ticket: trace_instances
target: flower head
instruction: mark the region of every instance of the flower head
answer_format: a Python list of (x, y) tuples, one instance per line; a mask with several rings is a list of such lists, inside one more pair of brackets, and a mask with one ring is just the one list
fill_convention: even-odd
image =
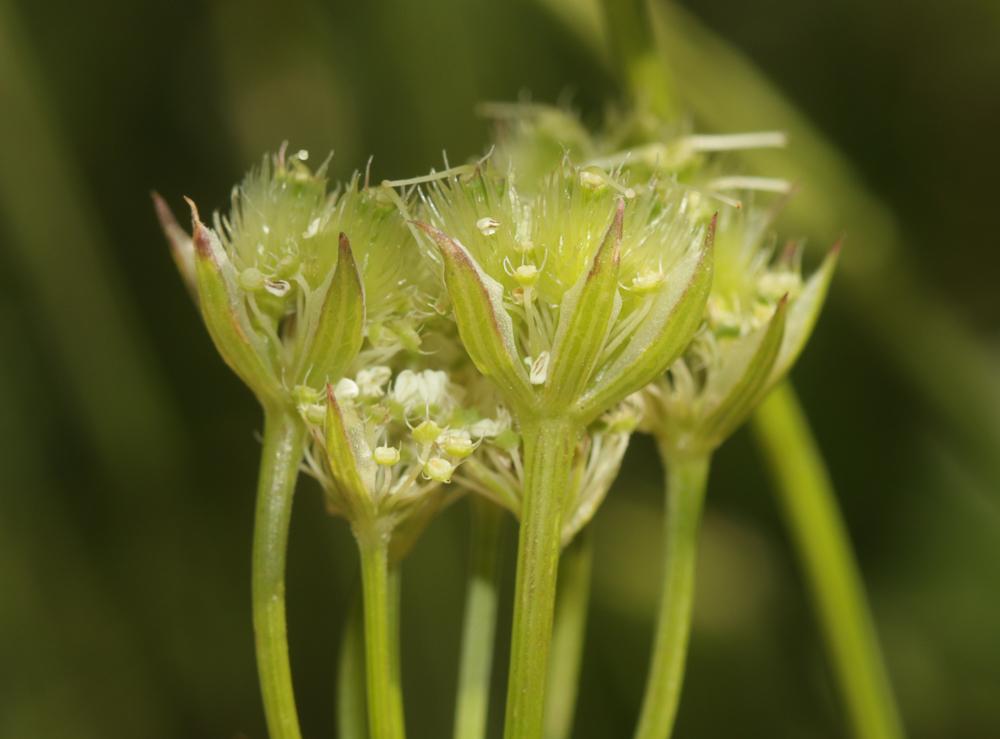
[(707, 305), (704, 323), (687, 351), (673, 364), (665, 376), (647, 389), (646, 426), (674, 451), (701, 453), (715, 449), (736, 429), (776, 383), (786, 375), (804, 347), (814, 327), (832, 277), (839, 248), (834, 248), (811, 278), (801, 277), (801, 249), (793, 244), (778, 252), (768, 233), (778, 209), (725, 209), (720, 216), (716, 244), (716, 276)]
[(161, 199), (156, 204), (181, 271), (193, 289), (209, 331), (225, 360), (265, 403), (289, 403), (294, 386), (307, 385), (317, 390), (340, 377), (356, 359), (367, 336), (368, 351), (384, 359), (413, 341), (420, 315), (422, 266), (409, 231), (393, 202), (380, 190), (363, 186), (357, 175), (347, 184), (328, 192), (324, 163), (315, 173), (308, 168), (306, 152), (289, 155), (284, 151), (266, 158), (233, 191), (229, 213), (216, 214), (209, 228), (192, 202), (193, 236), (188, 241)]
[(477, 369), (493, 379), (512, 408), (569, 412), (586, 424), (660, 373), (687, 343), (700, 318), (710, 279), (710, 223), (687, 188), (656, 187), (649, 181), (633, 185), (616, 173), (578, 167), (567, 159), (526, 193), (519, 186), (519, 172), (502, 172), (486, 161), (471, 173), (444, 177), (432, 183), (424, 194), (426, 223), (420, 225), (436, 244), (462, 341)]

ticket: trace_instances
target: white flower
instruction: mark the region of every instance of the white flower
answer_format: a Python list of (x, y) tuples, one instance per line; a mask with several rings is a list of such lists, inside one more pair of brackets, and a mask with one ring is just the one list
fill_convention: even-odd
[(384, 388), (391, 378), (392, 373), (389, 367), (383, 366), (375, 366), (358, 372), (356, 379), (360, 394), (363, 398), (370, 399), (374, 399), (382, 397), (385, 391)]
[(474, 438), (494, 438), (510, 428), (511, 423), (509, 414), (506, 410), (502, 408), (498, 410), (497, 419), (492, 419), (486, 418), (476, 421), (467, 427), (468, 433)]
[(431, 370), (424, 370), (418, 373), (410, 370), (404, 370), (398, 374), (391, 392), (392, 399), (401, 404), (407, 412), (416, 411), (422, 412), (431, 407), (441, 407), (448, 398), (448, 388), (449, 382), (447, 372)]
[(348, 378), (343, 378), (337, 382), (334, 391), (335, 395), (340, 402), (347, 401), (356, 399), (359, 395), (359, 387), (356, 382)]

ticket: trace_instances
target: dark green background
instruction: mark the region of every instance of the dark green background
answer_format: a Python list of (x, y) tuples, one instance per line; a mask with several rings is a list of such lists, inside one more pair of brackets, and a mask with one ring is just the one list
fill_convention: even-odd
[[(3, 739), (264, 737), (249, 619), (249, 554), (259, 415), (252, 399), (217, 357), (170, 261), (147, 196), (154, 186), (177, 208), (184, 193), (207, 209), (224, 205), (231, 185), (261, 153), (286, 139), (317, 154), (333, 148), (335, 175), (346, 176), (373, 152), (375, 177), (411, 176), (439, 163), (442, 148), (454, 162), (480, 151), (489, 131), (472, 112), (477, 101), (567, 97), (591, 120), (617, 91), (615, 79), (556, 19), (530, 0), (394, 0), (387, 2), (43, 2), (0, 0), (0, 668), (0, 735)], [(904, 3), (689, 0), (688, 7), (757, 63), (847, 155), (900, 219), (910, 259), (934, 301), (964, 317), (995, 350), (1000, 316), (997, 205), (1000, 162), (1000, 5), (990, 0)], [(980, 476), (919, 395), (896, 372), (835, 283), (829, 308), (794, 377), (833, 470), (911, 737), (947, 739), (1000, 737), (1000, 490)], [(752, 446), (742, 433), (719, 454), (711, 485), (690, 665), (677, 737), (840, 738), (848, 733), (798, 571)], [(660, 475), (652, 444), (639, 438), (595, 527), (598, 553), (576, 737), (627, 737), (641, 696), (657, 577)], [(289, 605), (291, 650), (304, 732), (309, 737), (334, 735), (334, 659), (357, 564), (346, 526), (325, 516), (314, 484), (304, 483), (298, 498), (290, 548)], [(434, 524), (404, 568), (404, 674), (410, 734), (418, 739), (449, 736), (463, 584), (467, 511), (461, 503)], [(922, 338), (932, 348), (943, 339), (930, 331)], [(501, 673), (493, 721), (500, 718)]]

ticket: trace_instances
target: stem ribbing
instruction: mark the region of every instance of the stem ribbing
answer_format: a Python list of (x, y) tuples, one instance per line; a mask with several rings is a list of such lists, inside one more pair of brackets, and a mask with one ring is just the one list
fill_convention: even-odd
[(368, 697), (368, 721), (372, 739), (403, 739), (405, 734), (398, 654), (398, 584), (396, 576), (390, 576), (388, 564), (388, 538), (374, 534), (358, 538), (361, 562), (364, 614), (364, 628), (366, 659), (366, 677)]
[(568, 486), (578, 430), (575, 422), (562, 418), (532, 419), (522, 425), (525, 455), (524, 486), (519, 542), (505, 727), (505, 739), (542, 739), (546, 686), (560, 551), (561, 515)]
[(471, 562), (466, 596), (457, 699), (454, 726), (454, 739), (482, 739), (486, 735), (498, 600), (499, 556), (500, 534), (506, 512), (490, 501), (475, 497), (470, 499), (472, 522), (470, 533), (471, 543)]
[(699, 528), (709, 467), (709, 456), (685, 457), (674, 454), (665, 445), (661, 445), (661, 457), (666, 467), (666, 497), (663, 584), (657, 620), (652, 657), (639, 723), (635, 735), (636, 739), (667, 739), (672, 731), (682, 688), (690, 630), (695, 584), (695, 569)]
[(252, 560), (252, 589), (253, 615), (259, 679), (270, 739), (301, 739), (294, 697), (288, 651), (285, 606), (285, 572), (288, 532), (291, 517), (294, 489), (303, 453), (305, 434), (303, 425), (289, 413), (278, 411), (266, 411), (256, 507)]
[(551, 656), (548, 678), (548, 695), (545, 716), (545, 739), (571, 739), (583, 655), (590, 590), (593, 553), (593, 539), (589, 527), (582, 530), (563, 552), (559, 578)]

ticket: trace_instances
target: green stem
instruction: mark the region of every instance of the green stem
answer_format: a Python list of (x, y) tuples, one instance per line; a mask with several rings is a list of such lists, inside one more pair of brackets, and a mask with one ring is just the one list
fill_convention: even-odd
[(782, 383), (756, 411), (753, 421), (755, 435), (768, 463), (780, 505), (798, 552), (824, 633), (827, 645), (856, 736), (860, 739), (898, 739), (904, 734), (879, 647), (859, 572), (826, 468), (803, 411), (790, 384)]
[(609, 33), (612, 52), (625, 78), (626, 86), (639, 107), (665, 119), (672, 119), (677, 113), (674, 97), (674, 85), (668, 70), (660, 56), (652, 30), (652, 22), (646, 0), (602, 0), (603, 14)]
[(454, 739), (481, 739), (486, 736), (491, 674), (493, 661), (500, 570), (499, 565), (500, 536), (505, 512), (495, 504), (474, 496), (470, 500), (472, 513), (471, 538), (471, 561), (466, 597), (454, 731)]
[(398, 576), (389, 572), (388, 537), (374, 533), (358, 537), (361, 564), (364, 608), (364, 629), (366, 660), (366, 676), (368, 700), (368, 720), (372, 739), (402, 739), (405, 735), (398, 652)]
[(531, 419), (522, 425), (525, 455), (524, 488), (519, 540), (505, 726), (505, 739), (542, 739), (546, 684), (560, 550), (561, 514), (570, 477), (575, 445), (579, 431), (575, 422), (562, 418)]
[(548, 697), (545, 714), (545, 739), (569, 739), (572, 731), (585, 638), (587, 611), (589, 601), (593, 552), (593, 544), (591, 532), (587, 527), (564, 550), (560, 569), (553, 634), (552, 651), (548, 676)]
[(665, 444), (661, 444), (661, 457), (667, 469), (663, 582), (651, 664), (635, 739), (665, 739), (670, 736), (676, 716), (682, 687), (694, 599), (695, 574), (698, 534), (709, 468), (709, 456), (687, 457), (673, 453)]
[(337, 681), (337, 726), (339, 739), (364, 739), (367, 735), (367, 724), (365, 691), (364, 636), (362, 603), (359, 597), (355, 596), (351, 605), (341, 641)]
[(270, 739), (297, 739), (301, 736), (295, 705), (288, 651), (285, 609), (285, 570), (288, 534), (295, 484), (304, 449), (305, 430), (302, 424), (292, 414), (278, 410), (265, 411), (263, 446), (259, 477), (252, 559), (252, 588), (253, 614), (259, 678)]

